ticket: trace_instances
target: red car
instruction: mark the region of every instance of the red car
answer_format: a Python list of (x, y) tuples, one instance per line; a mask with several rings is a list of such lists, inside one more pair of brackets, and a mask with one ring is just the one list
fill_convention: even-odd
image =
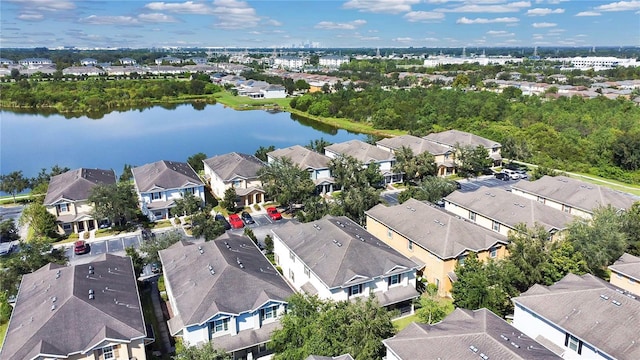
[(278, 220), (282, 219), (282, 217), (281, 215), (275, 207), (270, 207), (266, 209), (268, 216), (273, 220)]
[(239, 229), (245, 226), (244, 225), (244, 224), (240, 217), (236, 214), (233, 214), (229, 215), (229, 221), (233, 229)]
[(89, 251), (89, 247), (87, 243), (86, 245), (86, 242), (82, 240), (81, 240), (74, 242), (74, 253), (77, 255), (79, 255), (87, 253)]

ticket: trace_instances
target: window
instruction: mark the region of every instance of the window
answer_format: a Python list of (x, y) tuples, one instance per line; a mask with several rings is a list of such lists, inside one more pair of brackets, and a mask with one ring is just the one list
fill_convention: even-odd
[(258, 353), (263, 353), (267, 351), (267, 347), (266, 343), (263, 343), (258, 345)]
[(411, 252), (413, 249), (413, 241), (409, 240), (408, 241), (408, 248)]
[(401, 274), (395, 274), (397, 275), (393, 275), (388, 278), (388, 285), (390, 286), (398, 284), (401, 282)]
[(62, 225), (64, 231), (71, 231), (72, 229), (72, 225), (69, 223), (64, 223), (63, 226)]
[(476, 213), (474, 212), (469, 212), (469, 218), (470, 220), (475, 222), (476, 220)]
[(66, 203), (61, 203), (63, 204), (59, 204), (58, 207), (59, 212), (67, 212), (68, 210), (68, 204)]
[(629, 278), (628, 281), (629, 283), (634, 284), (635, 282), (635, 280), (631, 278)]
[(291, 280), (291, 281), (295, 283), (294, 273), (293, 270), (290, 269), (289, 272), (289, 277)]
[(291, 261), (294, 263), (295, 263), (295, 253), (294, 255), (293, 251), (290, 250), (289, 256)]
[(226, 331), (228, 331), (229, 327), (229, 318), (223, 318), (225, 319), (215, 320), (213, 323), (213, 329), (212, 329), (214, 333)]
[(393, 235), (393, 234), (391, 230), (392, 229), (388, 229), (387, 231), (387, 235), (389, 239), (392, 239)]
[(183, 194), (190, 193), (194, 195), (195, 195), (195, 190), (197, 189), (193, 188), (185, 188), (183, 192)]
[(349, 288), (348, 290), (349, 294), (347, 295), (352, 296), (357, 295), (362, 293), (362, 284), (357, 284), (359, 285), (354, 285), (350, 287)]
[(499, 249), (495, 248), (491, 248), (490, 251), (490, 256), (491, 258), (495, 258), (497, 255), (497, 250)]
[(263, 308), (261, 312), (262, 314), (262, 320), (272, 319), (276, 317), (277, 311), (277, 306), (271, 306), (264, 309)]
[(492, 229), (495, 231), (499, 232), (500, 230), (500, 223), (496, 222), (498, 221), (493, 221), (492, 225)]
[(582, 341), (568, 333), (566, 333), (565, 342), (565, 346), (581, 355), (582, 345)]
[(538, 196), (537, 199), (537, 201), (544, 204), (545, 202), (545, 198), (540, 196)]
[(304, 273), (309, 279), (310, 277), (310, 270), (306, 265), (304, 268)]
[(563, 206), (563, 211), (567, 213), (571, 213), (572, 208), (570, 206), (564, 205)]
[(462, 255), (458, 257), (458, 263), (460, 266), (464, 266), (466, 255)]
[(234, 188), (238, 188), (241, 187), (242, 183), (242, 181), (240, 180), (236, 180), (234, 181), (233, 181), (232, 185)]
[(158, 200), (162, 198), (162, 196), (161, 192), (155, 192), (157, 193), (152, 193), (152, 200)]
[(115, 359), (114, 349), (113, 346), (109, 346), (102, 348), (102, 350), (103, 356), (105, 360), (114, 359)]

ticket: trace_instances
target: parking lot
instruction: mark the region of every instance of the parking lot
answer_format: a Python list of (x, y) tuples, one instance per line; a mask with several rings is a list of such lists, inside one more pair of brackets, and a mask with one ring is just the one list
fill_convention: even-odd
[(504, 181), (496, 178), (492, 176), (482, 176), (484, 177), (473, 178), (466, 180), (457, 180), (461, 185), (461, 189), (458, 191), (465, 192), (470, 192), (474, 191), (483, 186), (493, 188), (498, 188), (506, 190), (510, 190), (511, 186), (516, 184), (520, 181), (529, 181), (527, 180), (510, 180)]

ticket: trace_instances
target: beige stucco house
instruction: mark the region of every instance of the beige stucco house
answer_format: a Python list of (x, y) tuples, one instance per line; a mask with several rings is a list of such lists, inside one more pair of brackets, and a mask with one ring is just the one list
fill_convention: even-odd
[(612, 265), (608, 267), (612, 273), (610, 279), (610, 283), (638, 296), (640, 296), (640, 257), (625, 253)]
[(259, 204), (265, 202), (265, 194), (258, 176), (258, 171), (266, 165), (255, 156), (233, 152), (227, 154), (215, 156), (204, 160), (204, 169), (205, 179), (209, 184), (214, 195), (220, 199), (224, 199), (224, 194), (227, 189), (233, 187), (239, 199), (237, 203), (242, 206), (249, 206), (255, 204)]

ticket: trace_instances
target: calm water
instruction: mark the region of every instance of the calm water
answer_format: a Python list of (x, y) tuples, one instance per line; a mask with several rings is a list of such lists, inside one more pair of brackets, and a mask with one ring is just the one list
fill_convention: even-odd
[(110, 113), (98, 120), (83, 117), (68, 119), (60, 115), (39, 115), (0, 111), (0, 173), (4, 174), (21, 169), (25, 176), (34, 177), (42, 167), (47, 169), (56, 164), (74, 169), (80, 167), (114, 169), (117, 175), (121, 174), (124, 164), (141, 165), (160, 160), (184, 161), (193, 154), (203, 152), (209, 157), (234, 151), (252, 154), (261, 146), (273, 145), (278, 149), (296, 144), (306, 145), (312, 140), (323, 138), (333, 143), (356, 139), (366, 139), (365, 135), (335, 129), (303, 119), (296, 119), (289, 113), (270, 113), (262, 110), (236, 111), (221, 105), (210, 105), (201, 110), (189, 105), (181, 105), (172, 110), (161, 107)]

